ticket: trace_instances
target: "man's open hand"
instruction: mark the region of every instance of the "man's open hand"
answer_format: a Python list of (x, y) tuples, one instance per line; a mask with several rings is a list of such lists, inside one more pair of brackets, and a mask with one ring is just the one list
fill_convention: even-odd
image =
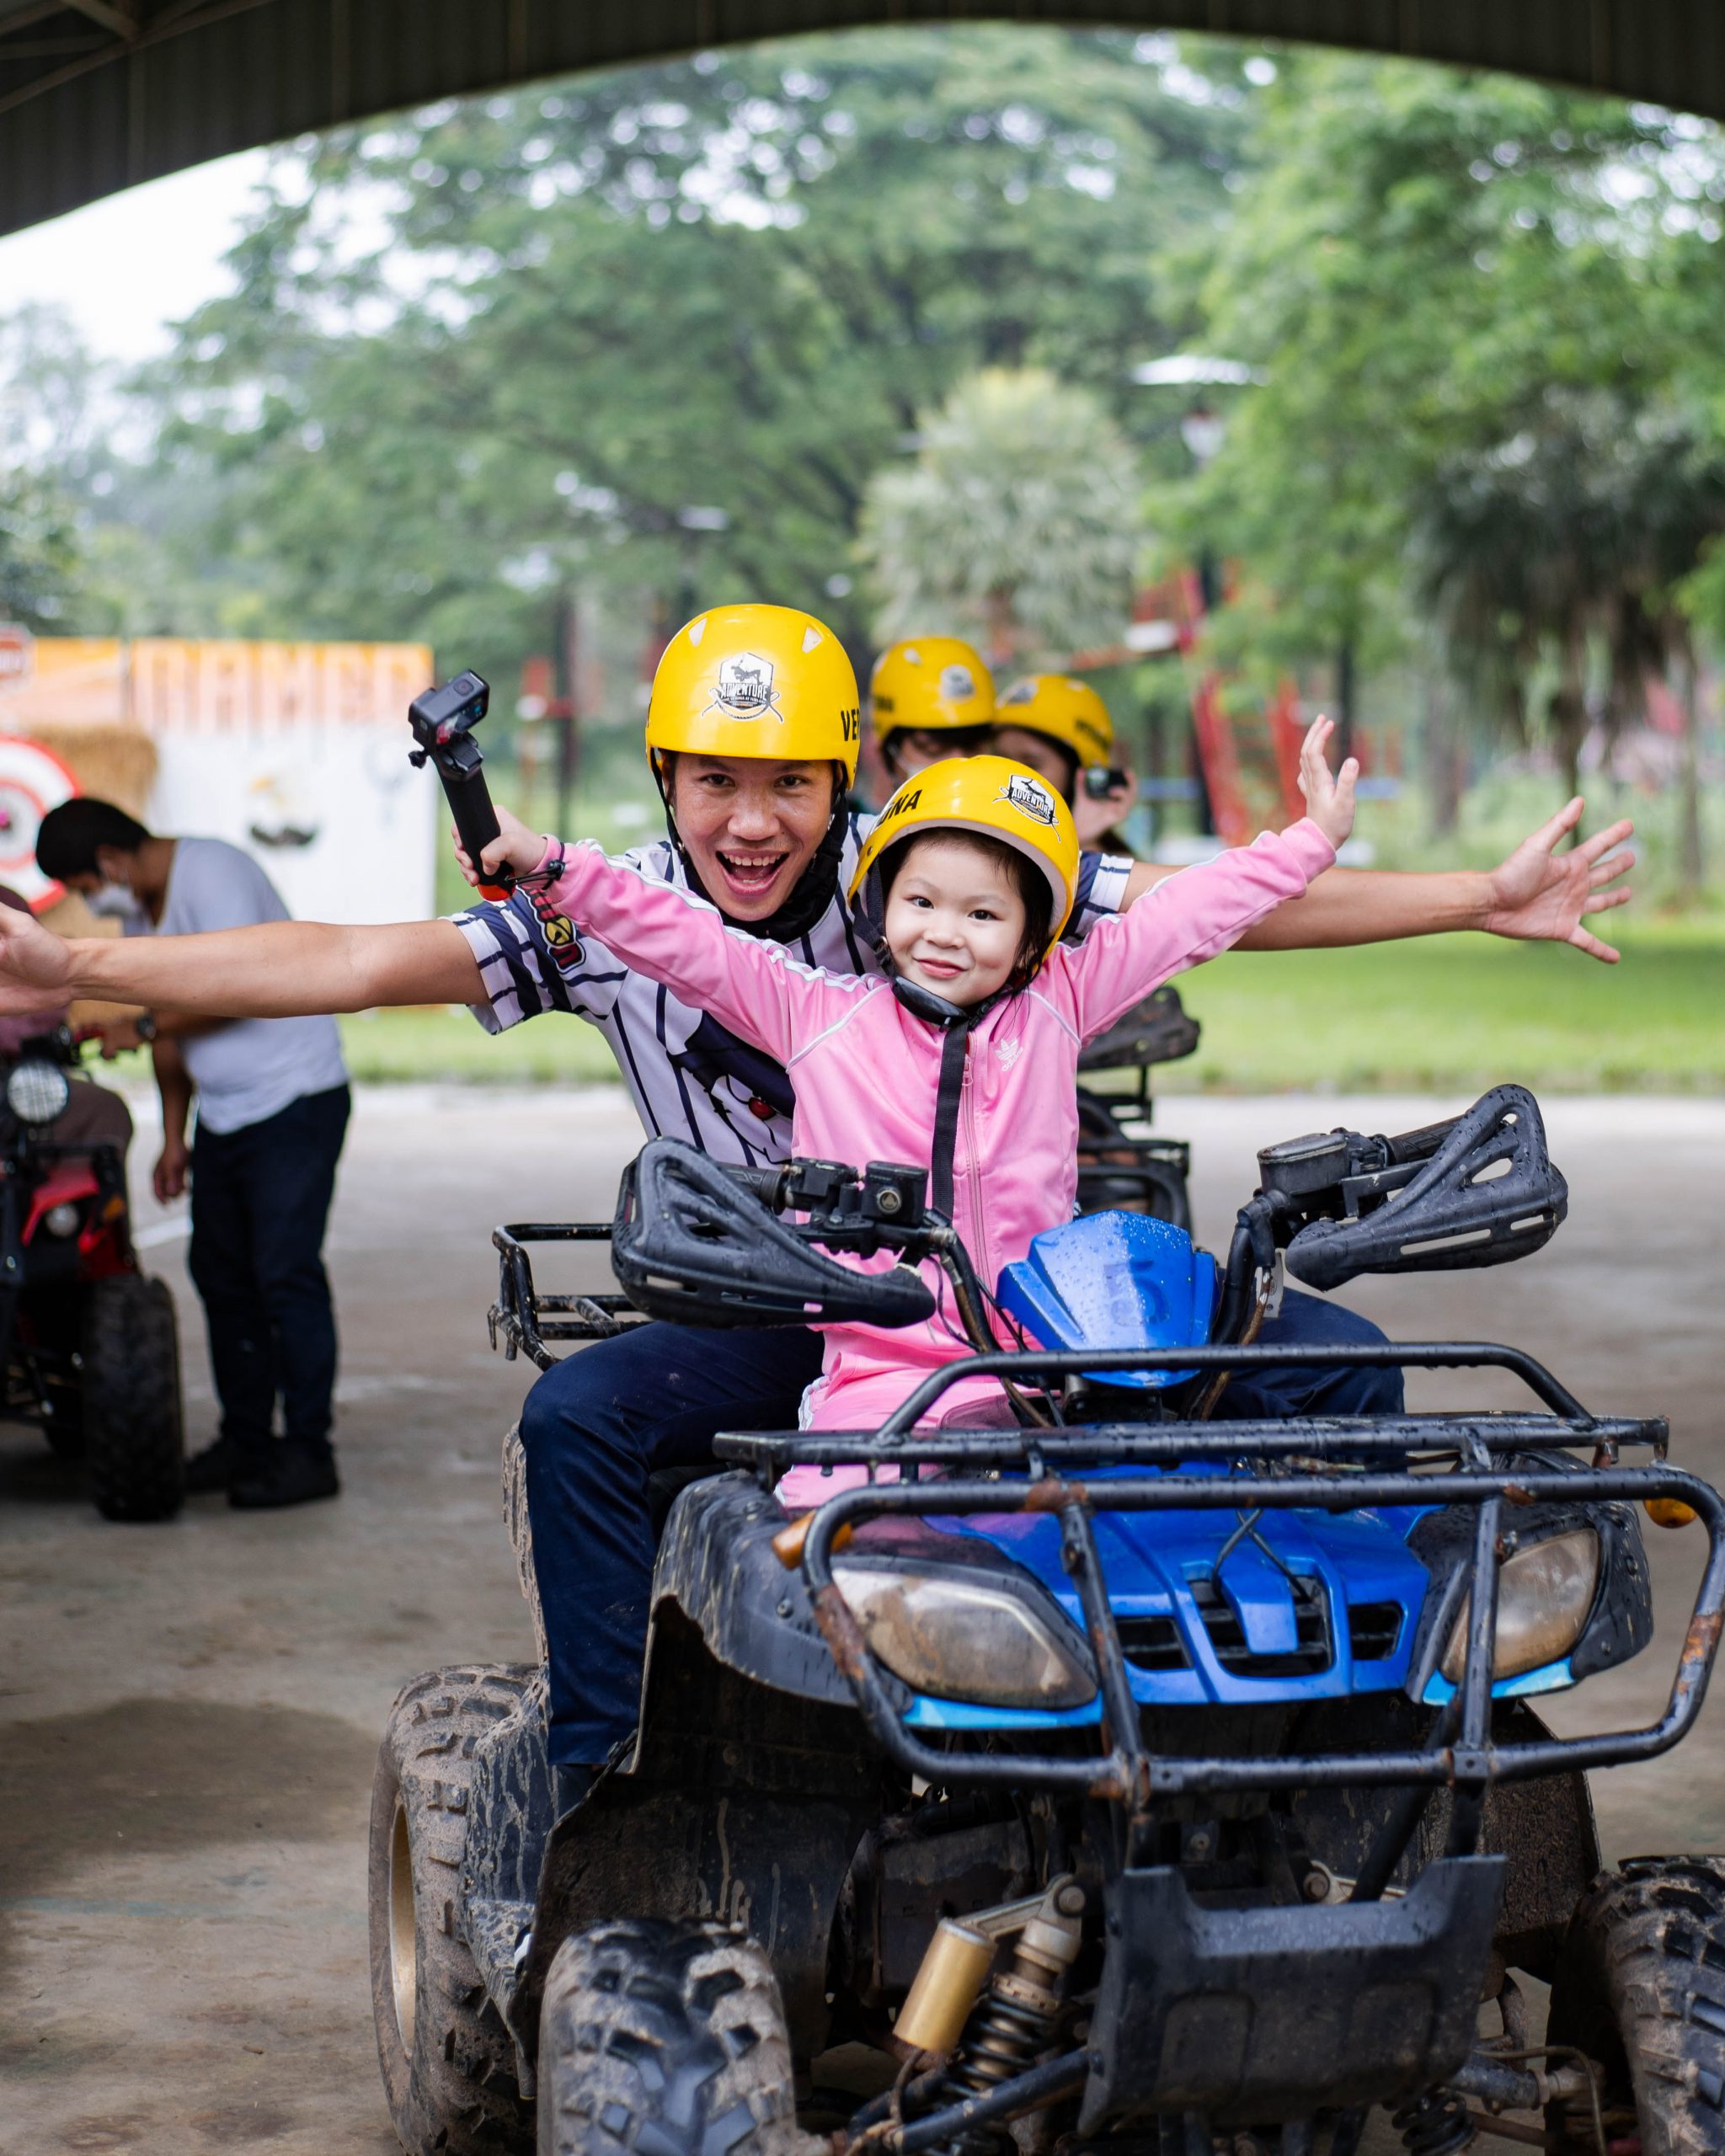
[(61, 1008), (72, 995), (72, 955), (67, 943), (41, 926), (31, 915), (8, 907), (0, 909), (0, 1015), (24, 1014)]
[(1488, 908), (1482, 926), (1489, 932), (1516, 939), (1564, 941), (1605, 963), (1617, 963), (1621, 953), (1583, 926), (1584, 917), (1626, 903), (1632, 894), (1616, 882), (1635, 862), (1632, 852), (1613, 852), (1633, 834), (1633, 822), (1621, 819), (1568, 851), (1556, 851), (1559, 841), (1577, 825), (1584, 808), (1583, 798), (1577, 797), (1521, 843), (1489, 878)]

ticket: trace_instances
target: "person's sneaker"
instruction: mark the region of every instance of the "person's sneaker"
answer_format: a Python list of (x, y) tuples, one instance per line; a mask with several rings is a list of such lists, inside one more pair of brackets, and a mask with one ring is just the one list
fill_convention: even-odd
[(185, 1470), (185, 1487), (188, 1494), (206, 1494), (227, 1492), (237, 1476), (241, 1460), (240, 1449), (231, 1438), (222, 1436), (188, 1460)]
[(237, 1510), (281, 1508), (338, 1496), (339, 1485), (333, 1449), (326, 1443), (284, 1439), (271, 1444), (260, 1465), (236, 1477), (229, 1490), (229, 1505)]

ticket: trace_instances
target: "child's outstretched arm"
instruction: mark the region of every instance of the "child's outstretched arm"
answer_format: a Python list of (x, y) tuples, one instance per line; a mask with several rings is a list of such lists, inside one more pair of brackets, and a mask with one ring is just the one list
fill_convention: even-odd
[[(522, 879), (543, 920), (566, 923), (566, 942), (591, 935), (627, 966), (661, 983), (681, 1001), (710, 1012), (733, 1032), (782, 1062), (788, 1061), (814, 1018), (830, 1016), (830, 1006), (866, 991), (865, 982), (830, 976), (792, 959), (781, 946), (729, 927), (712, 904), (606, 857), (595, 843), (539, 840), (535, 865)], [(484, 857), (492, 867), (496, 841)]]
[(1332, 777), (1323, 755), (1333, 728), (1322, 718), (1309, 730), (1301, 750), (1300, 782), (1309, 814), (1283, 834), (1263, 833), (1250, 847), (1235, 848), (1164, 880), (1116, 915), (1099, 922), (1081, 947), (1060, 949), (1049, 970), (1070, 986), (1075, 1023), (1084, 1038), (1095, 1037), (1167, 979), (1230, 947), (1252, 925), (1285, 900), (1296, 897), (1335, 860), (1337, 849), (1352, 828), (1357, 763), (1351, 757)]

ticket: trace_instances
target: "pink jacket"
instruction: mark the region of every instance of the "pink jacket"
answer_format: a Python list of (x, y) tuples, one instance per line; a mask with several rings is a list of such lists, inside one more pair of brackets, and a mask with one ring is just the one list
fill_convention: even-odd
[[(1075, 1085), (1078, 1050), (1165, 979), (1224, 950), (1280, 902), (1300, 894), (1335, 858), (1327, 838), (1309, 819), (1168, 878), (1119, 914), (1098, 921), (1080, 947), (1059, 946), (1028, 988), (996, 1004), (970, 1035), (953, 1164), (954, 1220), (985, 1284), (992, 1289), (1004, 1265), (1025, 1257), (1033, 1235), (1073, 1216), (1077, 1137)], [(573, 846), (544, 896), (571, 924), (785, 1065), (795, 1086), (795, 1153), (861, 1166), (872, 1160), (927, 1163), (932, 1155), (942, 1035), (901, 1006), (883, 977), (842, 976), (802, 965), (777, 945), (729, 928), (711, 905), (606, 858), (595, 844)], [(804, 1401), (805, 1427), (868, 1430), (932, 1370), (969, 1352), (939, 1268), (930, 1261), (924, 1271), (939, 1301), (932, 1321), (892, 1331), (856, 1324), (826, 1327), (823, 1374)], [(1000, 1395), (993, 1381), (976, 1380), (943, 1396), (939, 1413)], [(557, 868), (553, 843), (539, 873)]]

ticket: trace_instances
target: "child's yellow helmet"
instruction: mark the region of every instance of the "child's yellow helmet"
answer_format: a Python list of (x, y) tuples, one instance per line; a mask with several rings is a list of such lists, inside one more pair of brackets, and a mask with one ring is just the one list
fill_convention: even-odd
[(648, 758), (656, 772), (664, 751), (784, 760), (833, 761), (844, 767), (846, 785), (854, 781), (860, 743), (860, 697), (852, 664), (832, 630), (802, 611), (759, 603), (710, 609), (681, 628), (667, 646), (654, 673), (645, 728)]
[(943, 636), (911, 638), (890, 645), (878, 659), (871, 679), (872, 724), (878, 742), (899, 731), (952, 732), (988, 726), (996, 717), (992, 677), (985, 662), (972, 646), (959, 638)]
[(1071, 808), (1047, 782), (1020, 765), (998, 756), (977, 755), (945, 760), (918, 772), (900, 786), (882, 810), (862, 845), (848, 894), (871, 926), (884, 915), (877, 881), (870, 883), (883, 853), (904, 838), (945, 830), (972, 833), (1004, 842), (1026, 857), (1046, 878), (1051, 890), (1050, 927), (1037, 963), (1044, 962), (1062, 934), (1076, 903), (1081, 851)]
[(996, 724), (1019, 727), (1054, 739), (1073, 755), (1081, 768), (1110, 764), (1114, 744), (1114, 731), (1109, 713), (1099, 694), (1088, 683), (1069, 675), (1041, 673), (1016, 682), (996, 702)]

